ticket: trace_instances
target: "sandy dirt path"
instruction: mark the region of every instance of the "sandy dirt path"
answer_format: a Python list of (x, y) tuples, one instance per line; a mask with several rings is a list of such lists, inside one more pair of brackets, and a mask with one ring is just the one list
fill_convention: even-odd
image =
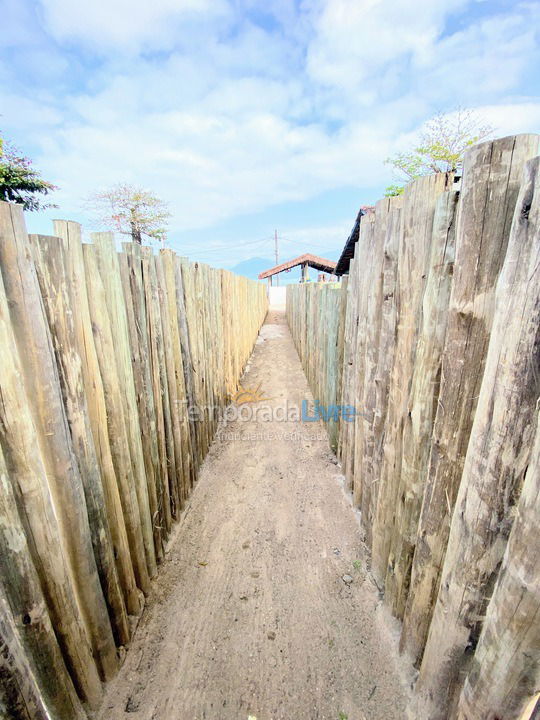
[[(234, 421), (218, 434), (168, 552), (119, 676), (110, 684), (99, 716), (100, 720), (205, 720), (346, 720), (403, 720), (406, 696), (398, 674), (395, 643), (382, 612), (376, 589), (367, 575), (358, 521), (340, 486), (339, 470), (320, 423), (259, 421)], [(282, 312), (270, 312), (243, 380), (243, 387), (260, 387), (273, 405), (313, 401)]]

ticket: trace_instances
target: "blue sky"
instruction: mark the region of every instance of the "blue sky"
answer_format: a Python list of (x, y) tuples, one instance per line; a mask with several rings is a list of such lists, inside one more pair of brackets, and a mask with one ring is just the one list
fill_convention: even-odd
[(281, 234), (281, 260), (308, 251), (336, 258), (353, 224), (359, 205), (375, 202), (394, 179), (383, 159), (414, 142), (424, 122), (436, 112), (471, 107), (496, 128), (497, 135), (540, 131), (540, 3), (469, 0), (296, 0), (96, 0), (86, 4), (69, 0), (0, 0), (0, 129), (33, 159), (46, 177), (61, 187), (55, 199), (60, 208), (27, 218), (30, 232), (50, 232), (50, 217), (77, 219), (89, 229), (82, 200), (91, 192), (122, 180), (151, 188), (169, 202), (172, 214), (169, 242), (179, 253), (224, 267), (253, 256), (272, 257), (274, 228)]

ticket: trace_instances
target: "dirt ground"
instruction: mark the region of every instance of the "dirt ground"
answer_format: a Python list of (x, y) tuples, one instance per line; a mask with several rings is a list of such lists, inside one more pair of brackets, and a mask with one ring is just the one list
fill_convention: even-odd
[[(99, 718), (145, 720), (404, 720), (407, 692), (399, 676), (395, 637), (380, 605), (378, 593), (367, 573), (358, 520), (340, 486), (341, 477), (321, 423), (271, 421), (266, 417), (229, 423), (216, 437), (184, 515), (178, 527), (119, 676), (109, 685)], [(282, 312), (270, 312), (243, 380), (243, 388), (257, 388), (272, 400), (259, 402), (253, 408), (313, 401)]]

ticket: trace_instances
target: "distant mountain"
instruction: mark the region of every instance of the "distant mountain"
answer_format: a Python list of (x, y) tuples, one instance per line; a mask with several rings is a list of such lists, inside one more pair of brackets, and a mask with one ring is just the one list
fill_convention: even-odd
[(255, 257), (239, 263), (233, 267), (229, 268), (234, 274), (242, 275), (257, 281), (259, 273), (260, 273), (274, 266), (275, 262), (271, 260)]

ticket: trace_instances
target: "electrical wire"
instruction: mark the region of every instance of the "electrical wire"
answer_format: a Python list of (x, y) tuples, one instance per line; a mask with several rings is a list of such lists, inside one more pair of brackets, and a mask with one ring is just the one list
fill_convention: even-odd
[(179, 252), (185, 253), (189, 254), (191, 252), (201, 255), (212, 254), (229, 250), (230, 249), (237, 249), (258, 244), (264, 242), (269, 242), (271, 238), (262, 238), (255, 241), (250, 241), (234, 245), (224, 245), (219, 247), (200, 250), (196, 248), (187, 248), (183, 246), (177, 250)]
[[(268, 242), (274, 242), (274, 239), (271, 235), (254, 241), (248, 241), (232, 245), (224, 245), (219, 247), (199, 249), (195, 247), (191, 248), (182, 247), (178, 248), (178, 252), (196, 257), (204, 257), (209, 256), (210, 258), (217, 253), (222, 253), (231, 250), (235, 250), (253, 246)], [(278, 236), (278, 240), (308, 247), (312, 247), (327, 251), (333, 250), (327, 245), (322, 245), (308, 240), (304, 241)]]

